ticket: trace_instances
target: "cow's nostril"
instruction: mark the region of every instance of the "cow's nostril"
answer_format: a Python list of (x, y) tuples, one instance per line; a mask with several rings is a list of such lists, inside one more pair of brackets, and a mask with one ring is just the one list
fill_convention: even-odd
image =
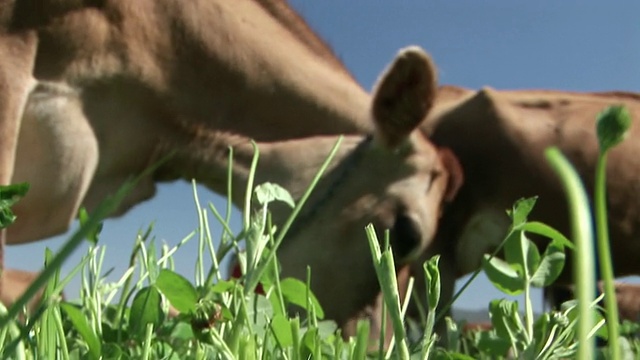
[(393, 228), (391, 230), (391, 241), (394, 253), (397, 259), (406, 259), (410, 256), (415, 254), (417, 249), (421, 246), (422, 240), (422, 235), (419, 228), (416, 223), (411, 217), (404, 213), (399, 213), (396, 218)]

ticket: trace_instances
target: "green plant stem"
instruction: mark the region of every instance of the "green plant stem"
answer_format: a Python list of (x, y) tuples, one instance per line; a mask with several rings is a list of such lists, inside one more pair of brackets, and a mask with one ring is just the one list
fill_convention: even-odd
[[(379, 359), (384, 359), (384, 356), (386, 356), (384, 349), (387, 336), (387, 325), (388, 315), (386, 303), (383, 300), (381, 305), (380, 322), (379, 347), (378, 347), (379, 355)], [(392, 345), (395, 346), (395, 344), (389, 344), (388, 350), (392, 350)]]
[(151, 344), (153, 332), (153, 324), (150, 323), (146, 325), (144, 342), (143, 345), (143, 353), (141, 358), (145, 360), (149, 359), (151, 355)]
[(292, 360), (301, 360), (301, 355), (300, 351), (301, 347), (300, 339), (301, 341), (300, 330), (300, 321), (299, 317), (294, 317), (296, 318), (291, 319), (290, 324), (292, 339), (293, 343), (292, 356)]
[[(133, 280), (131, 276), (126, 278), (122, 287), (121, 288), (121, 296), (117, 307), (118, 313), (114, 321), (115, 326), (118, 330), (117, 333), (117, 337), (118, 341), (122, 341), (122, 328), (120, 325), (124, 315), (127, 302), (132, 294), (131, 289), (132, 284)], [(137, 254), (144, 241), (144, 238), (139, 235), (136, 238), (134, 247), (129, 259), (129, 269), (135, 270), (136, 264), (135, 266)]]
[(397, 279), (392, 251), (388, 248), (381, 252), (378, 239), (374, 228), (372, 224), (368, 224), (365, 228), (373, 258), (374, 266), (381, 288), (384, 301), (391, 319), (396, 343), (397, 355), (400, 360), (408, 360), (410, 357), (406, 338), (406, 334), (402, 318), (400, 306)]
[(251, 210), (251, 200), (254, 187), (255, 174), (260, 154), (258, 145), (253, 141), (251, 141), (254, 153), (250, 167), (246, 186), (245, 201), (243, 212), (243, 230), (246, 231), (250, 228), (251, 224), (250, 220)]
[(601, 277), (604, 283), (606, 317), (607, 321), (609, 336), (609, 348), (611, 359), (617, 360), (621, 358), (620, 347), (618, 339), (619, 335), (619, 330), (618, 328), (619, 320), (614, 283), (614, 276), (611, 258), (611, 253), (609, 243), (606, 197), (606, 156), (607, 152), (602, 152), (599, 157), (596, 169), (595, 185), (594, 204), (595, 219), (597, 235), (597, 245)]
[(531, 297), (531, 288), (530, 281), (527, 281), (525, 285), (524, 291), (525, 303), (525, 316), (526, 332), (527, 340), (530, 344), (533, 340), (534, 334), (534, 318)]
[(198, 251), (196, 258), (195, 267), (195, 282), (196, 286), (205, 286), (204, 263), (203, 265), (205, 242), (205, 213), (202, 208), (198, 198), (196, 189), (196, 185), (194, 180), (192, 180), (192, 188), (198, 221), (198, 243), (197, 247)]
[(312, 303), (311, 298), (311, 269), (309, 265), (307, 265), (306, 270), (306, 304), (307, 318), (310, 326), (317, 329), (318, 325), (316, 311), (316, 310)]
[[(413, 277), (409, 277), (408, 283), (407, 284), (407, 288), (404, 297), (405, 301), (401, 305), (401, 312), (400, 310), (401, 319), (404, 320), (406, 316), (406, 314), (413, 290), (414, 283), (415, 281)], [(385, 358), (390, 358), (392, 354), (392, 350), (395, 345), (395, 337), (391, 339), (387, 353)], [(383, 316), (386, 317), (386, 314), (383, 313)]]
[[(279, 232), (274, 245), (265, 263), (266, 265), (258, 267), (252, 277), (245, 282), (245, 293), (249, 293), (249, 289), (253, 290), (257, 285), (268, 264), (276, 258), (275, 255), (290, 227), (311, 194), (313, 190), (322, 177), (328, 167), (331, 163), (337, 152), (343, 140), (343, 136), (339, 136), (335, 144), (331, 150), (327, 158), (322, 165), (309, 186), (298, 202), (287, 220), (282, 226)], [(244, 213), (249, 214), (249, 207)], [(252, 169), (251, 173), (255, 172), (252, 165)], [(247, 190), (250, 195), (251, 191)]]
[[(282, 289), (277, 261), (275, 259), (270, 262), (271, 270), (273, 275), (275, 291), (270, 296), (276, 296), (279, 307), (278, 307), (282, 315), (286, 315), (287, 314), (285, 306), (284, 297), (282, 293)], [(273, 234), (270, 230), (269, 235), (269, 239), (271, 248), (273, 249), (275, 240), (273, 237)], [(268, 229), (273, 229), (272, 219), (270, 213), (267, 219), (267, 223)], [(309, 307), (306, 308), (309, 309)]]
[[(366, 359), (366, 356), (368, 344), (370, 329), (370, 323), (367, 321), (358, 321), (357, 326), (356, 339), (354, 348), (353, 352), (349, 358), (352, 359)], [(382, 356), (382, 353), (379, 354)]]
[[(232, 199), (233, 189), (233, 170), (234, 154), (232, 145), (229, 148), (228, 164), (227, 179), (227, 194), (226, 211), (224, 225), (230, 224), (232, 211), (233, 203)], [(227, 241), (228, 237), (222, 236), (221, 240), (221, 244), (224, 245)], [(228, 232), (229, 235), (233, 236), (233, 232)]]
[(576, 253), (574, 257), (573, 269), (578, 302), (579, 321), (578, 334), (578, 346), (577, 359), (588, 359), (593, 358), (595, 349), (593, 339), (589, 342), (589, 334), (594, 325), (594, 320), (590, 308), (595, 292), (595, 280), (593, 238), (593, 233), (591, 225), (591, 217), (587, 195), (577, 173), (557, 147), (550, 147), (544, 153), (549, 163), (560, 179), (568, 200), (573, 238), (576, 244)]
[(53, 324), (55, 327), (55, 331), (57, 338), (57, 346), (60, 347), (59, 352), (58, 351), (61, 360), (70, 360), (65, 334), (66, 335), (60, 311), (59, 305), (57, 305), (52, 309), (49, 310), (53, 312)]

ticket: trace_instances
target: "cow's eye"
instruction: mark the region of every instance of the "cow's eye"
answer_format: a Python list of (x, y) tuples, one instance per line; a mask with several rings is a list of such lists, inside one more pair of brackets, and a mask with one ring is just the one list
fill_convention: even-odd
[(391, 243), (392, 243), (395, 256), (399, 259), (405, 259), (409, 256), (415, 254), (416, 249), (420, 247), (422, 242), (422, 238), (420, 230), (415, 221), (403, 211), (398, 213), (396, 217), (395, 222), (391, 231)]

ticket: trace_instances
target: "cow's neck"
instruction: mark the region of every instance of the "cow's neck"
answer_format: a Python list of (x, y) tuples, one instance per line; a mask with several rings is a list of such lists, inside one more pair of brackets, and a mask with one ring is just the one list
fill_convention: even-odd
[[(338, 140), (338, 136), (320, 136), (277, 142), (266, 142), (256, 143), (259, 153), (258, 165), (255, 174), (254, 186), (266, 182), (275, 183), (287, 189), (296, 201), (303, 195)], [(208, 149), (201, 148), (185, 157), (178, 155), (167, 163), (173, 174), (186, 174), (184, 178), (212, 179), (204, 184), (212, 190), (221, 194), (227, 193), (227, 178), (229, 162), (229, 147), (233, 147), (233, 158), (232, 181), (233, 187), (232, 200), (236, 206), (242, 206), (245, 198), (245, 192), (254, 155), (254, 146), (247, 138), (220, 135), (213, 141), (206, 141)], [(345, 136), (337, 152), (310, 200), (309, 206), (313, 207), (315, 203), (321, 203), (328, 194), (328, 189), (339, 185), (340, 180), (348, 175), (348, 170), (356, 167), (354, 163), (361, 155), (362, 146), (367, 138), (363, 136)], [(284, 207), (275, 207), (274, 218), (278, 221), (289, 213)]]

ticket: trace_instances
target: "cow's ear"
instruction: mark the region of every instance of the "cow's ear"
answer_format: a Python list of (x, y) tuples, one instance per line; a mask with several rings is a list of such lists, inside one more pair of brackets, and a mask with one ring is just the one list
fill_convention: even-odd
[(464, 182), (464, 171), (456, 155), (448, 148), (439, 148), (438, 152), (444, 167), (447, 171), (448, 175), (447, 189), (443, 198), (447, 203), (453, 201)]
[(376, 126), (376, 137), (380, 143), (392, 149), (399, 147), (424, 119), (432, 106), (437, 93), (437, 81), (436, 70), (430, 57), (421, 49), (417, 47), (411, 47), (401, 50), (393, 62), (378, 81), (373, 94), (372, 116)]

